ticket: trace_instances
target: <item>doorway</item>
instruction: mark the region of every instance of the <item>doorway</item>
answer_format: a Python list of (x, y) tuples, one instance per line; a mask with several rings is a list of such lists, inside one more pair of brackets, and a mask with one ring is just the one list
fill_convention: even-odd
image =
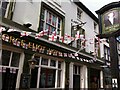
[(89, 89), (91, 90), (95, 89), (93, 90), (98, 90), (96, 89), (100, 88), (100, 70), (95, 69), (91, 68), (88, 69), (89, 71), (88, 75), (89, 73)]
[(80, 75), (73, 75), (73, 90), (80, 90)]
[(73, 68), (73, 89), (76, 90), (80, 90), (80, 66), (78, 65), (74, 65)]

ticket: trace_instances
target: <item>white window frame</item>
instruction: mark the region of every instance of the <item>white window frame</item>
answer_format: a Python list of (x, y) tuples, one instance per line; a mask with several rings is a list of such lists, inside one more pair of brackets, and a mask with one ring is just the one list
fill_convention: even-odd
[[(73, 67), (73, 74), (76, 75), (80, 75), (80, 68), (82, 68), (78, 65), (75, 65)], [(74, 67), (76, 66), (77, 68), (77, 73), (75, 73), (75, 68)]]
[[(58, 75), (58, 70), (62, 71), (61, 72), (61, 78), (62, 78), (63, 70), (62, 66), (63, 62), (62, 60), (61, 63), (61, 68), (58, 68), (58, 60), (55, 59), (56, 63), (56, 64), (55, 68), (54, 66), (50, 66), (50, 61), (54, 59), (48, 59), (48, 65), (41, 65), (41, 62), (42, 58), (45, 58), (41, 56), (39, 58), (39, 65), (35, 65), (35, 67), (38, 67), (38, 72), (37, 76), (38, 74), (37, 79), (37, 84), (36, 88), (39, 88), (39, 85), (41, 73), (39, 72), (41, 72), (41, 68), (45, 68), (57, 70), (55, 72), (56, 76), (55, 74), (55, 87), (52, 88), (63, 88), (62, 87), (62, 79), (60, 81), (60, 87), (58, 87), (57, 83)], [(47, 59), (46, 57), (45, 59)]]
[[(13, 52), (20, 53), (19, 63), (19, 67), (15, 67), (9, 66), (0, 65), (0, 68), (4, 67), (4, 68), (17, 69), (18, 71), (17, 77), (16, 80), (16, 88), (19, 88), (20, 86), (19, 87), (20, 83), (19, 85), (20, 81), (20, 80), (22, 72), (22, 68), (24, 61), (24, 55), (23, 50), (16, 48), (4, 45), (2, 45), (2, 48), (0, 50), (0, 61), (2, 58), (2, 50), (5, 50)], [(10, 64), (9, 63), (9, 65), (10, 65)]]
[[(59, 17), (59, 16), (56, 15), (54, 13), (46, 9), (46, 8), (43, 7), (44, 10), (46, 11), (44, 12), (44, 20), (41, 19), (41, 20), (45, 24), (43, 25), (43, 30), (46, 30), (46, 26), (49, 25), (51, 27), (55, 28), (56, 33), (59, 32), (59, 34), (61, 36), (61, 32), (62, 30), (61, 29), (62, 29), (62, 18)], [(56, 17), (56, 26), (52, 25), (51, 23), (50, 24), (46, 21), (46, 19), (49, 19), (49, 17), (47, 16), (47, 14), (51, 13), (52, 16), (54, 15)], [(60, 25), (60, 28), (58, 28), (58, 18), (60, 18), (61, 20), (60, 23), (61, 25)], [(48, 13), (48, 12), (50, 12)], [(52, 20), (51, 21), (52, 22)], [(41, 27), (41, 25), (40, 26)], [(53, 19), (53, 18), (52, 18)], [(40, 29), (41, 29), (41, 28)], [(40, 31), (41, 31), (41, 30)]]
[[(77, 8), (77, 19), (80, 20), (81, 20), (83, 11), (78, 7)], [(78, 11), (79, 11), (79, 12), (78, 13)]]

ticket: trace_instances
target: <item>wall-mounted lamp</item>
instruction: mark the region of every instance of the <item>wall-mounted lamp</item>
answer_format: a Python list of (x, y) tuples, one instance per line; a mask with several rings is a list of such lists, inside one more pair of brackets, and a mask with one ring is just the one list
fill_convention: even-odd
[(30, 69), (30, 75), (31, 73), (31, 69), (34, 69), (36, 64), (37, 64), (37, 62), (35, 58), (34, 57), (35, 54), (33, 54), (32, 58), (29, 60), (28, 61)]

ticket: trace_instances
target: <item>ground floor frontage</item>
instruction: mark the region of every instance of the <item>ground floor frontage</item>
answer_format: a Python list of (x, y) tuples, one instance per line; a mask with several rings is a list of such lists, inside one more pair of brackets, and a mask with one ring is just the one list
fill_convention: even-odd
[[(56, 89), (60, 89), (71, 88), (76, 90), (80, 90), (82, 88), (88, 88), (92, 90), (92, 88), (103, 88), (103, 69), (99, 66), (104, 63), (97, 59), (95, 62), (93, 59), (95, 57), (82, 53), (81, 53), (76, 56), (74, 55), (76, 51), (75, 49), (67, 47), (68, 46), (63, 46), (60, 44), (52, 43), (48, 42), (45, 40), (36, 40), (34, 37), (30, 36), (25, 37), (21, 37), (19, 32), (6, 32), (6, 31), (2, 33), (1, 37), (2, 45), (1, 43), (0, 54), (0, 81), (1, 89), (4, 90), (15, 90), (16, 88), (25, 89), (33, 88), (46, 89), (52, 89), (50, 90)], [(30, 68), (29, 63), (29, 61), (33, 55), (36, 62), (34, 68)]]
[(97, 69), (94, 67), (92, 67), (92, 64), (87, 66), (88, 65), (81, 63), (83, 62), (75, 62), (66, 60), (62, 58), (55, 57), (42, 54), (37, 54), (37, 56), (35, 56), (36, 61), (37, 59), (37, 64), (36, 64), (34, 69), (31, 70), (31, 73), (29, 72), (30, 70), (28, 63), (28, 61), (31, 57), (32, 55), (28, 53), (24, 52), (24, 50), (14, 47), (7, 46), (5, 45), (1, 45), (3, 46), (1, 50), (0, 51), (0, 55), (2, 59), (1, 62), (2, 62), (0, 66), (0, 73), (2, 76), (2, 83), (1, 81), (2, 89), (5, 90), (15, 90), (15, 88), (48, 88), (52, 89), (57, 88), (59, 89), (64, 88), (77, 88), (78, 90), (82, 88), (103, 88), (103, 72), (101, 69)]

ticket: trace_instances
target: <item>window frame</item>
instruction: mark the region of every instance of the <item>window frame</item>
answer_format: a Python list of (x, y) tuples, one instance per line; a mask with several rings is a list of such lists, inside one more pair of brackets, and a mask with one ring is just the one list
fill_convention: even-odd
[[(46, 88), (55, 88), (56, 87), (56, 88), (61, 88), (62, 85), (62, 83), (61, 83), (62, 81), (61, 80), (58, 80), (58, 78), (62, 78), (62, 71), (64, 70), (62, 69), (62, 65), (61, 68), (58, 67), (59, 65), (58, 65), (60, 61), (61, 65), (63, 64), (63, 61), (55, 59), (55, 58), (53, 59), (53, 58), (49, 58), (49, 57), (44, 58), (44, 56), (41, 55), (39, 56), (39, 64), (38, 65), (35, 65), (36, 68), (38, 68), (38, 70), (37, 70), (37, 84), (36, 87), (33, 88), (43, 88), (43, 87), (40, 87), (40, 82), (41, 80), (40, 80), (41, 79), (41, 70), (42, 68), (51, 69), (51, 70), (55, 70), (55, 82), (54, 83), (55, 83), (55, 86), (54, 87), (46, 87)], [(48, 65), (42, 65), (41, 62), (43, 58), (48, 60)], [(56, 62), (56, 65), (55, 66), (52, 66), (50, 64), (51, 63), (51, 60), (54, 60)], [(58, 77), (58, 72), (60, 72), (60, 74), (61, 74), (60, 77)], [(58, 83), (58, 81), (60, 82)], [(37, 58), (38, 58), (38, 55)], [(57, 85), (56, 82), (57, 82)], [(59, 84), (59, 85), (58, 85)], [(45, 88), (45, 87), (44, 87)]]
[(110, 61), (110, 48), (105, 45), (104, 46), (104, 56), (105, 60)]
[[(41, 18), (43, 17), (41, 17), (42, 15), (42, 10), (44, 9), (52, 13), (54, 17), (55, 15), (57, 18), (57, 22), (59, 17), (61, 20), (60, 24), (61, 22), (60, 30), (58, 29), (58, 25), (56, 24), (55, 30), (58, 36), (59, 34), (60, 36), (64, 35), (64, 24), (63, 26), (64, 22), (65, 16), (64, 16), (52, 8), (48, 5), (46, 3), (42, 2), (41, 5), (40, 19), (39, 22), (38, 32), (42, 31), (41, 28), (41, 24), (42, 20), (45, 24), (43, 26), (43, 30), (47, 29), (46, 28), (46, 24), (49, 24), (47, 23), (46, 22), (46, 16), (43, 21)], [(46, 11), (45, 14), (47, 13)], [(53, 19), (53, 21), (54, 21), (54, 20)], [(52, 25), (51, 24), (51, 26), (52, 26)], [(49, 34), (48, 33), (48, 35), (49, 35)]]
[(81, 10), (78, 6), (77, 9), (77, 19), (80, 20), (81, 20), (83, 11), (82, 12), (82, 8)]
[[(74, 65), (73, 68), (73, 74), (76, 75), (80, 75), (80, 70), (81, 66), (77, 65)], [(75, 69), (75, 67), (76, 67), (76, 68)], [(76, 71), (76, 72), (75, 73), (75, 71)]]
[[(2, 66), (11, 67), (15, 67), (19, 68), (20, 58), (21, 53), (19, 52), (12, 51), (4, 49), (0, 49), (1, 55), (0, 54), (1, 58), (0, 56), (1, 60), (2, 63), (2, 58), (3, 50), (11, 52), (10, 53), (10, 55), (8, 65), (4, 65), (1, 63), (0, 65)], [(18, 66), (13, 66), (12, 63), (13, 57), (14, 55), (12, 54), (16, 53), (19, 54)]]
[[(2, 14), (2, 17), (7, 18), (9, 19), (12, 20), (12, 17), (13, 17), (13, 12), (15, 7), (15, 1), (11, 1), (11, 0), (5, 0), (1, 2), (1, 10), (4, 11), (2, 10), (3, 8), (2, 8), (2, 5), (4, 2), (7, 2), (7, 5), (5, 10), (6, 10), (5, 12), (4, 15)], [(2, 13), (3, 13), (3, 12)]]
[[(74, 44), (76, 44), (75, 47), (79, 49), (80, 48), (83, 46), (81, 45), (85, 45), (85, 41), (83, 44), (81, 44), (82, 40), (81, 39), (77, 39), (79, 40), (76, 40), (76, 42), (71, 42), (70, 46), (74, 46)], [(85, 37), (85, 30), (81, 28), (82, 29), (72, 30), (70, 31), (72, 32), (71, 35), (73, 37), (75, 37), (76, 33), (79, 31), (80, 36), (81, 35), (84, 35), (84, 39)]]

